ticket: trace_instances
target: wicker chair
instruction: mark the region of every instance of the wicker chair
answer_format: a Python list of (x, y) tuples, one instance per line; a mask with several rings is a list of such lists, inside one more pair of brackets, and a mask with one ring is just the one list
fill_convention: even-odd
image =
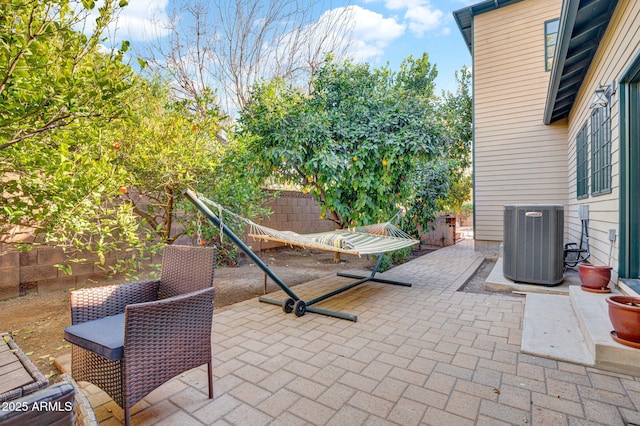
[(125, 424), (129, 425), (131, 407), (160, 385), (181, 373), (206, 363), (208, 367), (208, 385), (209, 399), (213, 398), (213, 383), (211, 357), (211, 332), (214, 292), (213, 284), (215, 256), (215, 248), (168, 246), (164, 250), (160, 280), (140, 282), (79, 290), (71, 293), (72, 326), (65, 328), (65, 338), (72, 343), (72, 375), (75, 380), (91, 382), (106, 392), (124, 410)]

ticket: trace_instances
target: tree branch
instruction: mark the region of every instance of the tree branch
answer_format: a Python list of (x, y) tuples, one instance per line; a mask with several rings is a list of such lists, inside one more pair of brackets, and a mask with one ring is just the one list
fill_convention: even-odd
[[(0, 83), (0, 94), (4, 91), (7, 82), (14, 71), (18, 63), (22, 57), (27, 52), (29, 47), (35, 40), (39, 36), (44, 32), (44, 29), (49, 25), (45, 22), (43, 22), (39, 29), (34, 32), (30, 31), (34, 22), (34, 15), (37, 5), (32, 9), (30, 14), (28, 26), (29, 30), (29, 37), (26, 44), (25, 48), (21, 49), (16, 55), (9, 65), (6, 72), (4, 77)], [(48, 11), (45, 11), (45, 16), (48, 16), (51, 7), (47, 7)]]
[(5, 149), (15, 144), (23, 141), (29, 138), (48, 131), (58, 128), (66, 126), (72, 122), (77, 118), (73, 117), (69, 122), (62, 121), (66, 118), (72, 117), (70, 114), (66, 116), (59, 118), (56, 123), (49, 123), (43, 127), (22, 134), (21, 136), (13, 138), (7, 142), (0, 144), (0, 150)]

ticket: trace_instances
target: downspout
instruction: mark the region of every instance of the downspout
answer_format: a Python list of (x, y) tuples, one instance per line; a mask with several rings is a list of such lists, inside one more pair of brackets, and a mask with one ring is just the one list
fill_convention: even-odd
[[(473, 234), (474, 246), (477, 239), (477, 235), (476, 212), (477, 208), (476, 197), (476, 160), (475, 156), (476, 150), (476, 143), (475, 132), (476, 128), (475, 123), (475, 72), (472, 71), (472, 187), (473, 193), (472, 198), (473, 208), (472, 212)], [(471, 46), (472, 70), (475, 70), (475, 60), (474, 49), (475, 47), (473, 38), (474, 36), (474, 30), (475, 20), (472, 18), (471, 24)], [(472, 17), (473, 17), (473, 10), (471, 10)]]

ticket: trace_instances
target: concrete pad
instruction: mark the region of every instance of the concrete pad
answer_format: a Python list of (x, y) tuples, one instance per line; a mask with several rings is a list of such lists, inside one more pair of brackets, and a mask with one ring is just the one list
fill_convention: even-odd
[(608, 308), (605, 300), (613, 293), (606, 293), (600, 294), (587, 292), (577, 287), (570, 290), (570, 298), (573, 309), (576, 312), (581, 328), (584, 332), (586, 341), (589, 348), (592, 353), (596, 354), (596, 346), (604, 344), (614, 340), (608, 335), (613, 328), (608, 316)]
[(579, 322), (590, 352), (594, 355), (596, 366), (608, 370), (628, 373), (632, 371), (636, 373), (640, 372), (640, 349), (634, 348), (620, 344), (611, 338), (610, 333), (613, 328), (608, 315), (608, 306), (605, 300), (613, 294), (619, 294), (616, 290), (609, 294), (599, 294), (586, 292), (574, 286), (570, 291), (570, 300)]
[(610, 333), (613, 328), (608, 316), (608, 306), (605, 300), (612, 294), (618, 294), (617, 289), (609, 294), (601, 294), (586, 292), (577, 286), (570, 286), (569, 297), (550, 294), (531, 293), (527, 294), (524, 312), (521, 351), (528, 354), (564, 361), (621, 373), (640, 374), (640, 350), (618, 343), (611, 338)]
[(570, 269), (565, 272), (564, 280), (560, 285), (550, 286), (530, 284), (515, 282), (505, 277), (503, 273), (503, 258), (499, 257), (493, 269), (487, 278), (485, 285), (485, 289), (489, 291), (506, 292), (510, 291), (514, 292), (533, 293), (568, 295), (570, 286), (576, 285), (580, 286), (580, 281), (577, 272)]
[(521, 351), (528, 354), (538, 356), (590, 366), (595, 364), (594, 357), (590, 352), (580, 328), (578, 320), (572, 308), (569, 297), (556, 295), (531, 293), (526, 296), (523, 325)]

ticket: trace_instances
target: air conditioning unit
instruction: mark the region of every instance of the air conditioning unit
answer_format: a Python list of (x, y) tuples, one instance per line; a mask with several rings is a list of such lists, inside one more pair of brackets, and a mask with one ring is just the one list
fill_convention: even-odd
[(562, 205), (522, 204), (524, 205), (506, 205), (504, 211), (503, 273), (505, 277), (517, 282), (548, 285), (557, 285), (563, 281), (563, 247), (564, 225), (564, 209)]

